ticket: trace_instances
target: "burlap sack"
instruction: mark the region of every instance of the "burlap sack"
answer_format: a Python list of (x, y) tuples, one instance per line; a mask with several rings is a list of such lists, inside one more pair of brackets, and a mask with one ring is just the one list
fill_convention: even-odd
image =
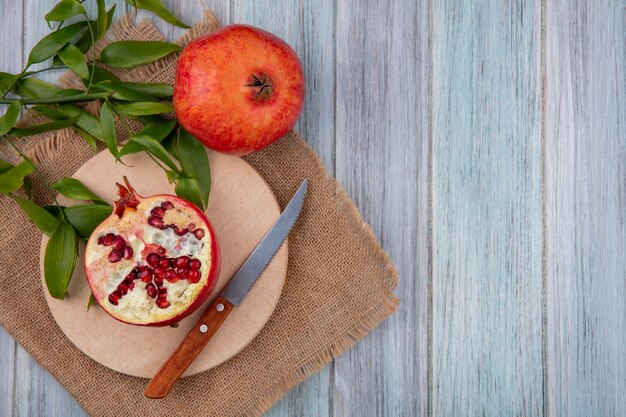
[[(309, 178), (309, 190), (302, 214), (290, 236), (287, 282), (275, 312), (263, 330), (244, 351), (217, 368), (180, 381), (165, 400), (149, 400), (142, 395), (148, 380), (123, 375), (98, 364), (72, 345), (57, 326), (48, 310), (39, 276), (39, 251), (41, 234), (12, 201), (4, 195), (0, 200), (0, 237), (3, 249), (0, 259), (0, 324), (44, 367), (70, 392), (89, 414), (100, 416), (185, 415), (190, 416), (260, 415), (276, 403), (287, 390), (319, 370), (369, 332), (398, 306), (398, 301), (392, 293), (397, 277), (393, 266), (355, 207), (335, 180), (329, 177), (318, 157), (296, 133), (291, 133), (268, 148), (245, 158), (267, 181), (283, 208), (290, 197), (290, 192), (305, 178)], [(49, 183), (71, 174), (94, 154), (84, 141), (68, 130), (20, 140), (18, 145), (31, 156)], [(108, 33), (110, 39), (158, 40), (163, 38), (148, 21), (134, 26), (132, 16), (123, 16)], [(173, 83), (175, 57), (169, 57), (153, 65), (121, 74), (125, 79)], [(217, 20), (209, 12), (205, 22), (194, 27), (181, 43), (217, 27)], [(41, 202), (50, 200), (50, 194), (36, 181), (34, 189), (35, 199)], [(1, 149), (5, 157), (11, 153)]]

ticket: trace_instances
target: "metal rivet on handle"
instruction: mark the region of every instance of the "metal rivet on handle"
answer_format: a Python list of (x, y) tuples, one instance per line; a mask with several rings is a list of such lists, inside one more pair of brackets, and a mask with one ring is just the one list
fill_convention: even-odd
[(199, 329), (201, 333), (206, 333), (208, 329), (207, 325), (203, 324), (202, 324)]
[(224, 310), (224, 305), (220, 303), (216, 305), (216, 309), (219, 313), (220, 312)]

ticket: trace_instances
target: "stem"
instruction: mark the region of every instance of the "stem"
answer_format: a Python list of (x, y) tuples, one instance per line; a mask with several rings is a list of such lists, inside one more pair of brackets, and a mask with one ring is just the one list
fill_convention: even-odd
[(61, 97), (57, 97), (37, 99), (10, 99), (4, 98), (0, 99), (0, 104), (9, 104), (16, 101), (19, 101), (26, 105), (33, 104), (52, 104), (74, 102), (81, 102), (107, 98), (111, 96), (111, 93), (91, 93), (89, 94), (77, 94), (69, 96)]
[(33, 161), (24, 154), (13, 142), (10, 137), (7, 136), (6, 139), (15, 152), (26, 161), (30, 164), (33, 169), (33, 171), (39, 178), (46, 187), (51, 196), (59, 210), (63, 219), (65, 220), (65, 216), (49, 183), (45, 179), (39, 172), (36, 167)]
[[(18, 80), (20, 80), (26, 72), (28, 70), (29, 66), (26, 66), (19, 75), (9, 86), (6, 91), (2, 96), (2, 98), (6, 97), (6, 93), (7, 95), (12, 89)], [(3, 103), (6, 104), (8, 103)]]
[(30, 76), (35, 74), (51, 70), (61, 69), (65, 69), (68, 67), (64, 65), (61, 66), (54, 66), (33, 71), (29, 71), (25, 73), (24, 72), (24, 77)]
[(87, 21), (90, 34), (91, 38), (91, 42), (92, 46), (91, 45), (92, 59), (92, 66), (89, 81), (87, 87), (87, 92), (88, 94), (90, 90), (93, 82), (93, 79), (95, 71), (96, 52), (95, 51), (95, 38), (91, 24), (89, 21), (89, 16), (85, 13), (84, 15)]

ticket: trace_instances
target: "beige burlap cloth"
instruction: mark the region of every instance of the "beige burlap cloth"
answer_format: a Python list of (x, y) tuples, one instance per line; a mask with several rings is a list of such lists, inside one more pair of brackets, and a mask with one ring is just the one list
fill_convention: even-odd
[[(39, 253), (41, 234), (9, 198), (0, 197), (0, 239), (3, 250), (0, 260), (0, 324), (44, 367), (70, 392), (89, 414), (99, 416), (122, 416), (175, 415), (197, 416), (260, 415), (274, 405), (287, 390), (319, 370), (369, 332), (396, 308), (398, 303), (392, 292), (396, 284), (397, 275), (388, 257), (379, 246), (371, 230), (336, 181), (329, 177), (318, 157), (297, 134), (291, 133), (268, 148), (245, 158), (267, 181), (283, 208), (290, 194), (304, 178), (309, 178), (309, 192), (301, 215), (289, 239), (288, 277), (279, 303), (267, 325), (245, 350), (227, 362), (207, 372), (181, 380), (165, 400), (148, 400), (143, 395), (147, 380), (128, 376), (111, 370), (95, 362), (74, 346), (57, 326), (47, 307), (39, 275)], [(44, 177), (51, 182), (75, 172), (94, 153), (81, 138), (67, 130), (29, 138), (18, 143), (33, 158)], [(110, 40), (130, 39), (161, 40), (162, 36), (148, 21), (135, 24), (132, 16), (124, 16), (111, 29), (108, 35)], [(173, 82), (176, 57), (168, 57), (158, 63), (119, 75), (133, 81)], [(179, 43), (183, 44), (201, 33), (215, 29), (218, 23), (212, 14), (207, 13), (206, 20), (192, 29)], [(42, 203), (48, 195), (38, 183), (34, 185), (35, 199)]]

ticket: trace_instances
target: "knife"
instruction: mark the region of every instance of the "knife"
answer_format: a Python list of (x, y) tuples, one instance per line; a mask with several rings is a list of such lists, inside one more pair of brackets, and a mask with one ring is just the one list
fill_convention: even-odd
[(191, 364), (224, 322), (233, 309), (238, 306), (279, 249), (286, 238), (298, 217), (302, 207), (308, 184), (306, 178), (300, 186), (280, 216), (218, 297), (214, 300), (173, 353), (147, 385), (145, 392), (146, 397), (156, 399), (166, 397), (173, 386), (187, 368)]

